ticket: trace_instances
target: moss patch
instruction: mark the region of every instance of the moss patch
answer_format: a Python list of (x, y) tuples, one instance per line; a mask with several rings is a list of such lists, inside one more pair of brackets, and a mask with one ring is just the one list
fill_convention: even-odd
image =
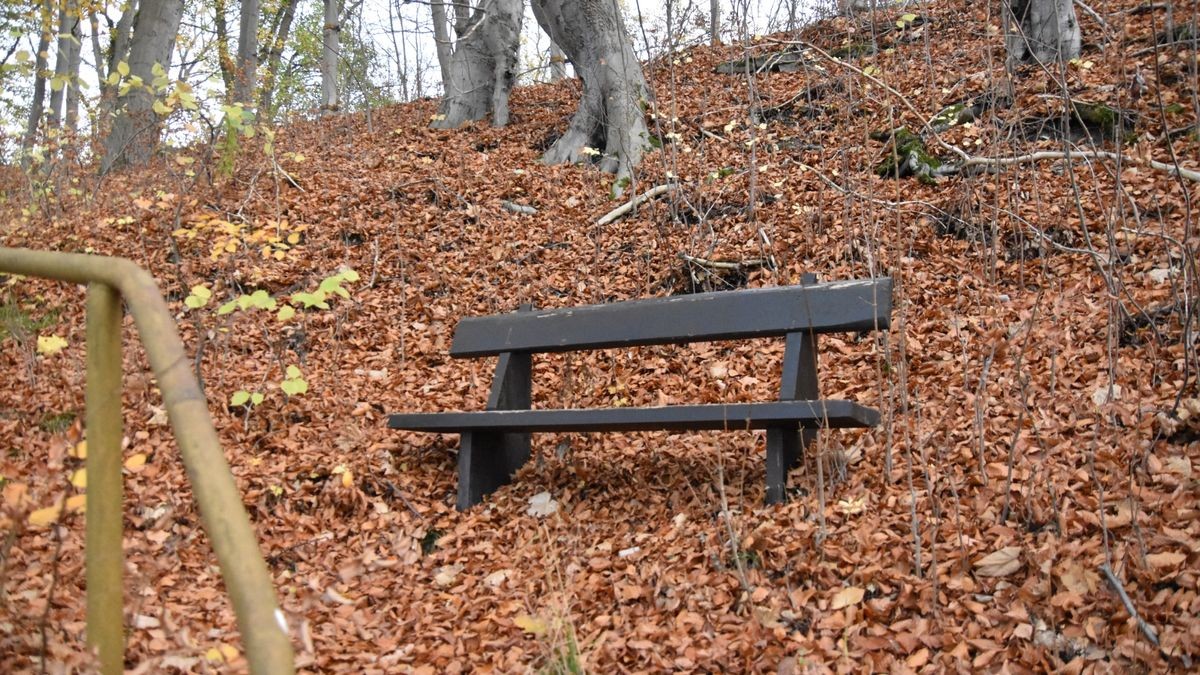
[(875, 132), (870, 135), (873, 139), (887, 142), (887, 152), (883, 159), (876, 167), (875, 171), (879, 176), (901, 178), (914, 175), (922, 184), (935, 184), (934, 173), (943, 164), (938, 158), (929, 153), (927, 147), (920, 136), (911, 132), (906, 128), (902, 127), (893, 131)]

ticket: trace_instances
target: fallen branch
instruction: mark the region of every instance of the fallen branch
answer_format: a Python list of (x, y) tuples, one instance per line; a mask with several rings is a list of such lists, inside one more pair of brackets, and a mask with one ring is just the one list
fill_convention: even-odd
[(961, 163), (939, 167), (938, 174), (945, 175), (957, 173), (974, 166), (1007, 166), (1024, 163), (1028, 163), (1051, 159), (1106, 159), (1116, 161), (1120, 160), (1130, 164), (1147, 165), (1155, 169), (1193, 181), (1200, 182), (1200, 171), (1151, 159), (1143, 160), (1131, 155), (1125, 155), (1104, 151), (1042, 151), (1019, 156), (990, 158), (982, 157), (966, 157)]
[(1074, 4), (1084, 11), (1088, 15), (1099, 24), (1103, 31), (1106, 35), (1112, 32), (1107, 22), (1092, 8), (1080, 0), (1074, 0)]
[(662, 184), (654, 187), (636, 196), (628, 202), (614, 209), (603, 216), (596, 221), (596, 225), (606, 225), (616, 220), (631, 211), (644, 202), (676, 189), (677, 184)]
[(500, 203), (503, 209), (511, 212), (523, 215), (533, 215), (537, 213), (537, 209), (531, 206), (519, 204), (508, 200), (504, 200)]
[(272, 162), (276, 171), (283, 176), (284, 179), (293, 187), (303, 192), (306, 192), (301, 186), (287, 171), (282, 168), (274, 158), (272, 158)]
[(688, 263), (711, 269), (715, 269), (739, 271), (760, 268), (775, 269), (775, 262), (769, 258), (759, 258), (740, 261), (719, 261), (702, 258), (679, 252), (678, 258)]

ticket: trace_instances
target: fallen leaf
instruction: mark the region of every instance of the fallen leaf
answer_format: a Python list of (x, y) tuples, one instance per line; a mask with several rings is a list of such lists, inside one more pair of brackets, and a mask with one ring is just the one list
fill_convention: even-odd
[(848, 606), (858, 604), (862, 601), (865, 592), (864, 588), (851, 586), (840, 589), (834, 596), (830, 605), (830, 609), (835, 610), (841, 609)]
[(445, 587), (451, 586), (455, 581), (458, 575), (464, 567), (461, 563), (440, 567), (434, 577), (434, 581), (438, 586)]
[(1020, 569), (1022, 565), (1020, 558), (1021, 546), (1009, 546), (998, 550), (979, 560), (974, 563), (977, 575), (987, 577), (1000, 577), (1009, 575)]
[(146, 463), (148, 457), (143, 453), (137, 453), (126, 459), (123, 467), (133, 473), (137, 473), (141, 471)]
[(514, 624), (526, 632), (536, 635), (540, 635), (544, 633), (548, 630), (548, 624), (542, 619), (525, 615), (521, 615), (514, 619)]
[(45, 356), (52, 356), (62, 351), (68, 344), (64, 338), (54, 335), (48, 336), (38, 336), (37, 341), (36, 350), (38, 354)]
[(527, 514), (537, 517), (545, 517), (554, 514), (558, 509), (558, 505), (549, 492), (541, 492), (530, 498), (527, 510)]
[(1159, 568), (1173, 568), (1178, 566), (1186, 561), (1187, 555), (1180, 552), (1162, 552), (1147, 555), (1146, 560), (1152, 567)]

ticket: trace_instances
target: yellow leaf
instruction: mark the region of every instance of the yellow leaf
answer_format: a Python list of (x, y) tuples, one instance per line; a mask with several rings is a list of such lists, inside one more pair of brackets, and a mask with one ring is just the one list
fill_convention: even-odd
[(349, 488), (353, 486), (353, 475), (351, 471), (347, 469), (341, 476), (341, 482), (344, 488)]
[(87, 485), (87, 480), (86, 469), (79, 469), (73, 473), (70, 481), (73, 486), (80, 489), (86, 489)]
[(87, 444), (86, 439), (78, 443), (71, 448), (70, 453), (71, 456), (78, 459), (86, 459), (87, 455)]
[(130, 72), (130, 68), (127, 62), (122, 61), (117, 64), (117, 71), (121, 77), (127, 77)]
[(533, 617), (526, 615), (522, 615), (513, 620), (515, 625), (524, 631), (536, 635), (540, 635), (548, 631), (548, 627), (545, 621), (539, 618)]
[(66, 500), (66, 508), (68, 513), (84, 513), (86, 510), (86, 501), (87, 497), (84, 493), (78, 495), (74, 495)]
[(54, 335), (48, 336), (38, 336), (36, 349), (37, 353), (46, 356), (52, 356), (62, 351), (68, 344), (64, 338)]
[(57, 504), (56, 505), (37, 510), (31, 513), (29, 517), (29, 524), (36, 527), (46, 527), (56, 522), (59, 518), (61, 510), (61, 506)]
[(238, 650), (234, 646), (223, 643), (218, 646), (218, 649), (226, 662), (230, 662), (237, 658), (239, 654)]
[(856, 605), (862, 601), (865, 592), (863, 588), (859, 587), (847, 587), (838, 591), (834, 596), (831, 602), (830, 609), (837, 610), (852, 605)]
[(128, 470), (135, 473), (140, 471), (146, 463), (147, 459), (146, 455), (143, 453), (138, 453), (131, 456), (124, 462), (124, 467)]
[(205, 657), (208, 662), (216, 664), (223, 662), (223, 657), (220, 651), (216, 648), (210, 648), (205, 653)]

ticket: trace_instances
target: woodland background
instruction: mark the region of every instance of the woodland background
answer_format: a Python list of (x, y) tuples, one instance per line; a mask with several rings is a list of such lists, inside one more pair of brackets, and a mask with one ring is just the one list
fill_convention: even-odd
[[(319, 96), (321, 7), (302, 5), (280, 59), (297, 69), (264, 67), (243, 101), (222, 75), (214, 6), (189, 3), (171, 67), (136, 82), (114, 61), (112, 90), (80, 93), (73, 125), (66, 96), (80, 87), (29, 48), (52, 5), (5, 3), (5, 128), (0, 175), (0, 244), (130, 257), (154, 273), (176, 314), (293, 632), (300, 665), (309, 672), (729, 672), (1006, 670), (1188, 671), (1200, 653), (1196, 562), (1200, 557), (1200, 405), (1197, 381), (1197, 7), (1194, 3), (1078, 2), (1079, 55), (1015, 60), (1006, 44), (1005, 4), (950, 1), (828, 9), (789, 26), (786, 10), (756, 35), (745, 8), (727, 8), (712, 45), (711, 7), (679, 6), (640, 58), (647, 88), (645, 153), (624, 183), (603, 169), (615, 150), (589, 146), (578, 164), (539, 161), (569, 127), (585, 84), (578, 78), (516, 77), (506, 127), (433, 128), (445, 110), (411, 71), (407, 93), (354, 64), (370, 50), (342, 29), (336, 106)], [(826, 433), (793, 476), (789, 504), (763, 508), (763, 436), (752, 432), (535, 436), (535, 459), (506, 487), (466, 514), (454, 511), (456, 439), (385, 430), (387, 412), (482, 408), (493, 365), (447, 358), (455, 321), (463, 316), (729, 288), (794, 283), (807, 271), (827, 280), (892, 275), (896, 307), (888, 334), (831, 336), (820, 343), (822, 394), (879, 407), (885, 422), (871, 431)], [(85, 672), (83, 557), (83, 289), (0, 276), (0, 667), (6, 671)], [(154, 382), (126, 321), (127, 663), (134, 672), (241, 672), (245, 667), (233, 615), (199, 521)], [(745, 341), (537, 358), (534, 405), (561, 407), (774, 399), (782, 341)], [(105, 165), (110, 126), (139, 92), (163, 132), (129, 168)], [(657, 196), (606, 225), (597, 220), (630, 198), (664, 184)], [(24, 98), (41, 72), (47, 108), (35, 116)], [(83, 55), (97, 8), (81, 4)], [(261, 106), (266, 72), (277, 79), (272, 106)], [(53, 92), (63, 91), (58, 124), (49, 124)]]

